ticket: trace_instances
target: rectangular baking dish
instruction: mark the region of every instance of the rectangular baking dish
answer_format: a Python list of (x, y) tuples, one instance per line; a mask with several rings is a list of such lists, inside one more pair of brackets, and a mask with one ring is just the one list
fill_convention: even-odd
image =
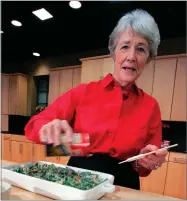
[(95, 199), (96, 200), (100, 198), (106, 194), (107, 193), (112, 192), (115, 190), (115, 186), (113, 184), (114, 180), (114, 176), (109, 174), (78, 168), (54, 163), (43, 161), (34, 161), (39, 163), (40, 164), (49, 164), (47, 165), (53, 164), (58, 167), (62, 167), (64, 168), (68, 167), (76, 171), (82, 172), (87, 171), (98, 174), (105, 181), (102, 183), (89, 190), (82, 190), (64, 185), (36, 178), (18, 173), (11, 170), (14, 167), (22, 165), (29, 164), (33, 163), (34, 162), (25, 163), (21, 163), (13, 165), (3, 166), (2, 169), (2, 177), (3, 181), (6, 181), (10, 183), (14, 186), (16, 186), (27, 190), (53, 199), (68, 200), (91, 200)]

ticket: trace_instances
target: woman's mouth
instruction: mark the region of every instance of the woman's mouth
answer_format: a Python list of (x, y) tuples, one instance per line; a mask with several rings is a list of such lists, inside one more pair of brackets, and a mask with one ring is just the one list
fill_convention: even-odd
[(124, 70), (129, 71), (136, 71), (136, 68), (130, 67), (122, 67)]

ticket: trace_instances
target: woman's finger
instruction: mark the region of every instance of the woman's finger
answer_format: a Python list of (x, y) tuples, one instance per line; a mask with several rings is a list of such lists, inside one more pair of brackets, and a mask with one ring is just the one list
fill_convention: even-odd
[(61, 127), (64, 131), (64, 135), (63, 139), (64, 143), (71, 143), (72, 141), (72, 139), (73, 131), (68, 122), (69, 121), (63, 120), (61, 122)]
[(54, 145), (56, 146), (61, 144), (62, 143), (61, 140), (61, 126), (60, 121), (56, 121), (58, 122), (54, 122), (53, 127), (54, 141)]

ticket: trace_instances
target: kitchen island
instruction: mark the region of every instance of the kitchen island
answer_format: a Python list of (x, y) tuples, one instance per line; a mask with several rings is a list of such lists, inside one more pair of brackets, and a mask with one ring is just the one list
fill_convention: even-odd
[[(116, 186), (116, 188), (114, 192), (112, 193), (108, 193), (100, 199), (103, 200), (176, 200), (176, 198), (169, 197), (155, 194), (145, 192), (132, 189), (118, 186)], [(47, 197), (34, 193), (28, 191), (14, 186), (12, 186), (11, 191), (10, 200), (54, 200), (52, 199)], [(12, 162), (3, 160), (1, 162), (1, 166), (6, 165), (16, 164)]]

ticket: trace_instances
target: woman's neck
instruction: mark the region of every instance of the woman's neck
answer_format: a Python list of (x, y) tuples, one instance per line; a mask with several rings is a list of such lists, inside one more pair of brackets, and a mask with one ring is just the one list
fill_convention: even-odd
[(118, 79), (118, 77), (114, 74), (113, 73), (113, 77), (116, 82), (124, 89), (128, 89), (135, 83), (133, 82), (131, 83), (123, 81), (123, 80)]

